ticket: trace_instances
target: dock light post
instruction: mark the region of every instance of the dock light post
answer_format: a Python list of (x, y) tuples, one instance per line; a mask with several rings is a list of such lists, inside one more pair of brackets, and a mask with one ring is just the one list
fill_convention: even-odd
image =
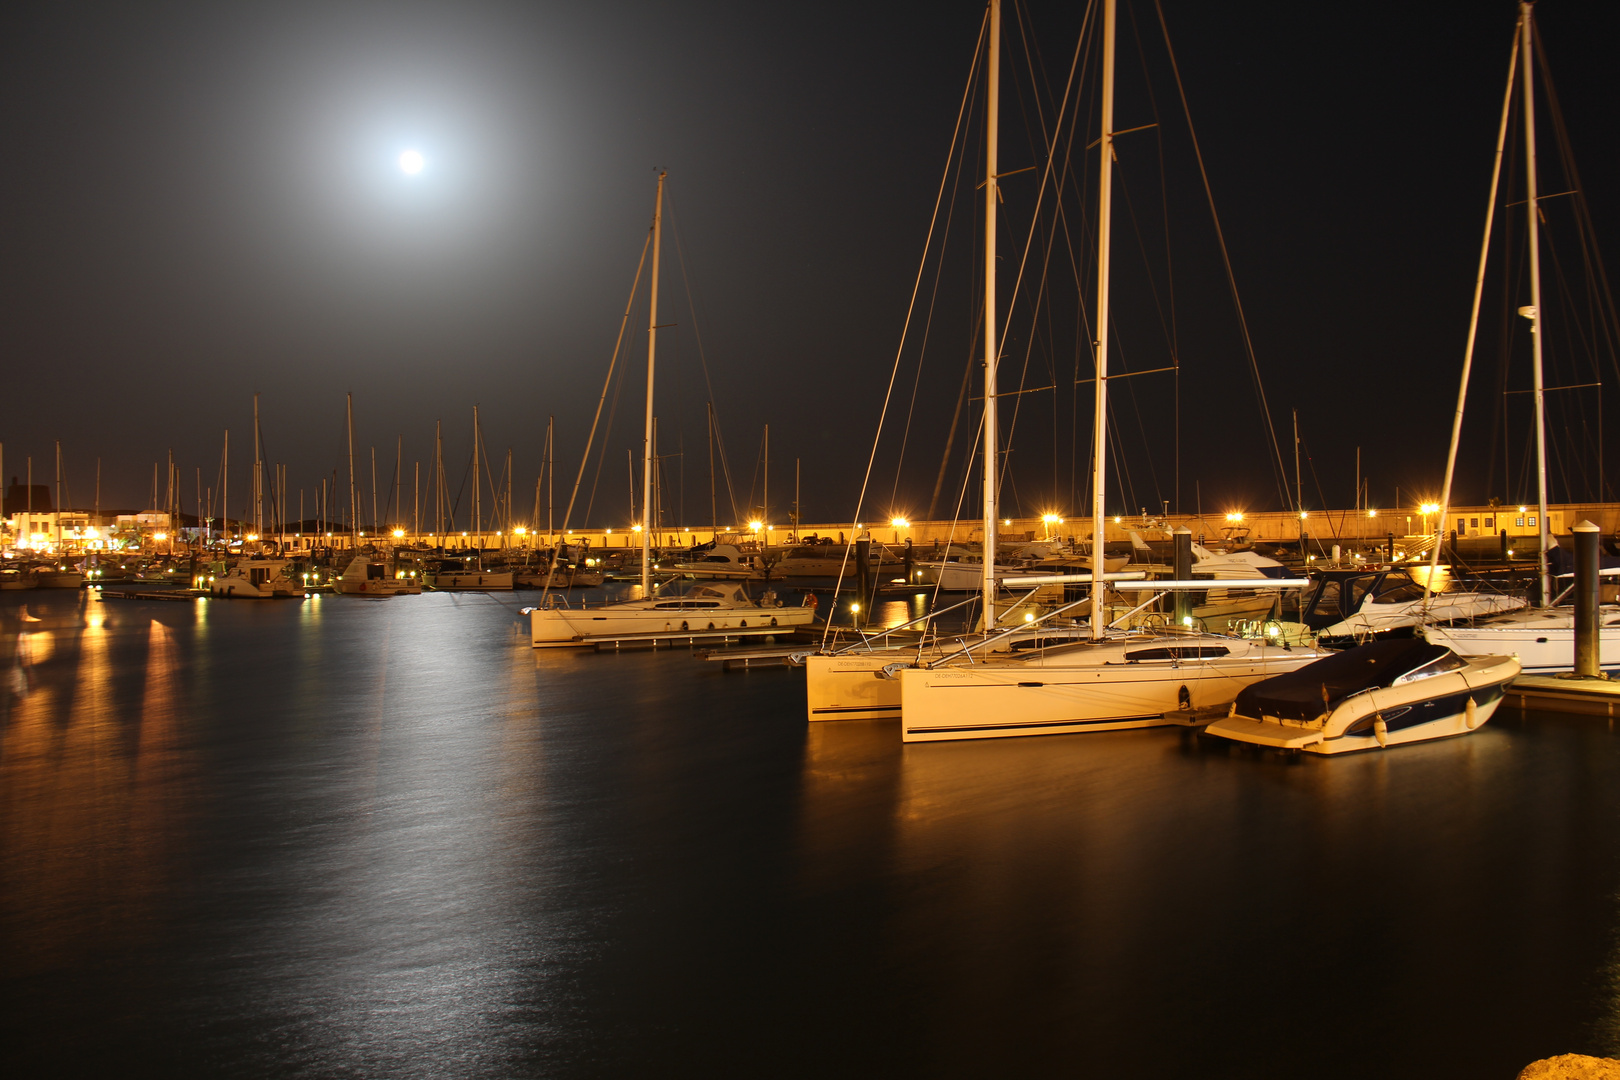
[(1053, 525), (1062, 525), (1064, 519), (1059, 515), (1053, 513), (1043, 514), (1042, 521), (1045, 527), (1046, 538), (1049, 542), (1052, 538)]
[(890, 524), (895, 529), (894, 540), (896, 544), (900, 543), (900, 538), (899, 531), (909, 527), (909, 523), (907, 519), (903, 517), (897, 516), (892, 518)]

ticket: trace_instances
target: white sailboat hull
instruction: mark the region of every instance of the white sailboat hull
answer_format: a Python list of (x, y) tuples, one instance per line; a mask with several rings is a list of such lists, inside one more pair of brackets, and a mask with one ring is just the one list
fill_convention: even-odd
[[(1429, 626), (1423, 634), (1432, 643), (1446, 647), (1462, 656), (1517, 656), (1525, 674), (1547, 674), (1574, 670), (1574, 644), (1573, 612), (1534, 612), (1528, 611), (1475, 626)], [(1599, 667), (1611, 672), (1620, 671), (1620, 615), (1608, 608), (1602, 617), (1606, 624), (1599, 627)]]
[(514, 576), (512, 572), (453, 571), (434, 574), (426, 584), (438, 591), (505, 591), (514, 589)]
[[(902, 735), (907, 742), (1055, 734), (1161, 726), (1170, 723), (1164, 714), (1224, 705), (1250, 684), (1302, 666), (1326, 654), (1310, 649), (1286, 649), (1228, 638), (1232, 655), (1207, 659), (1061, 664), (1055, 657), (1048, 663), (1011, 662), (900, 671)], [(1177, 648), (1187, 639), (1170, 639)]]
[(536, 609), (531, 612), (531, 642), (534, 647), (550, 647), (586, 644), (593, 639), (616, 637), (645, 638), (661, 635), (704, 634), (735, 630), (755, 632), (776, 628), (786, 630), (811, 624), (815, 616), (814, 609), (799, 607), (704, 608), (672, 604), (665, 607), (612, 607), (577, 609), (558, 608)]

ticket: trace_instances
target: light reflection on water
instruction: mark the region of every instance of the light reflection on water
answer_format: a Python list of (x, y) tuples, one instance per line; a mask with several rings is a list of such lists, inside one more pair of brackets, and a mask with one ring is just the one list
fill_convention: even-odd
[[(1505, 1075), (1546, 1052), (1615, 1050), (1616, 739), (1604, 723), (1504, 715), (1468, 739), (1343, 759), (1286, 761), (1206, 746), (1178, 730), (901, 746), (893, 722), (804, 723), (801, 674), (772, 669), (726, 674), (680, 650), (603, 655), (526, 648), (512, 603), (472, 594), (295, 603), (115, 604), (67, 594), (0, 609), (10, 680), (0, 738), (0, 1031), (25, 1071), (459, 1075), (1025, 1073), (1238, 1076)], [(1375, 1036), (1324, 1038), (1330, 1017), (1377, 1018)]]

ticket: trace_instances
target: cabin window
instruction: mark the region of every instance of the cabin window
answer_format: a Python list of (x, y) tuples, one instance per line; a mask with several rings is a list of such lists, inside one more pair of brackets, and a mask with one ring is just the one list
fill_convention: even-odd
[(1150, 660), (1203, 659), (1220, 657), (1229, 655), (1230, 650), (1223, 646), (1175, 646), (1144, 649), (1126, 653), (1127, 662)]

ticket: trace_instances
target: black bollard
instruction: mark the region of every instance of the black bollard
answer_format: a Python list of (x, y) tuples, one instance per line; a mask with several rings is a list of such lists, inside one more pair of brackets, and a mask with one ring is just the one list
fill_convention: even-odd
[[(1192, 535), (1189, 529), (1182, 525), (1173, 532), (1173, 579), (1180, 581), (1190, 580), (1192, 571)], [(1174, 616), (1177, 627), (1185, 627), (1190, 625), (1192, 613), (1192, 594), (1185, 590), (1177, 590), (1174, 595)]]
[(1394, 563), (1395, 539), (1395, 535), (1391, 532), (1387, 534), (1386, 559), (1387, 563)]
[(904, 577), (908, 586), (913, 585), (913, 548), (912, 541), (909, 536), (905, 541), (903, 556)]
[(1574, 672), (1580, 676), (1597, 677), (1601, 670), (1599, 621), (1599, 571), (1600, 559), (1599, 526), (1584, 520), (1573, 527), (1575, 551), (1574, 618)]
[(1454, 564), (1458, 561), (1457, 549), (1458, 551), (1458, 532), (1454, 528), (1450, 533), (1448, 555), (1448, 560)]
[(1508, 557), (1508, 532), (1504, 529), (1499, 532), (1499, 556), (1502, 561), (1507, 561)]

